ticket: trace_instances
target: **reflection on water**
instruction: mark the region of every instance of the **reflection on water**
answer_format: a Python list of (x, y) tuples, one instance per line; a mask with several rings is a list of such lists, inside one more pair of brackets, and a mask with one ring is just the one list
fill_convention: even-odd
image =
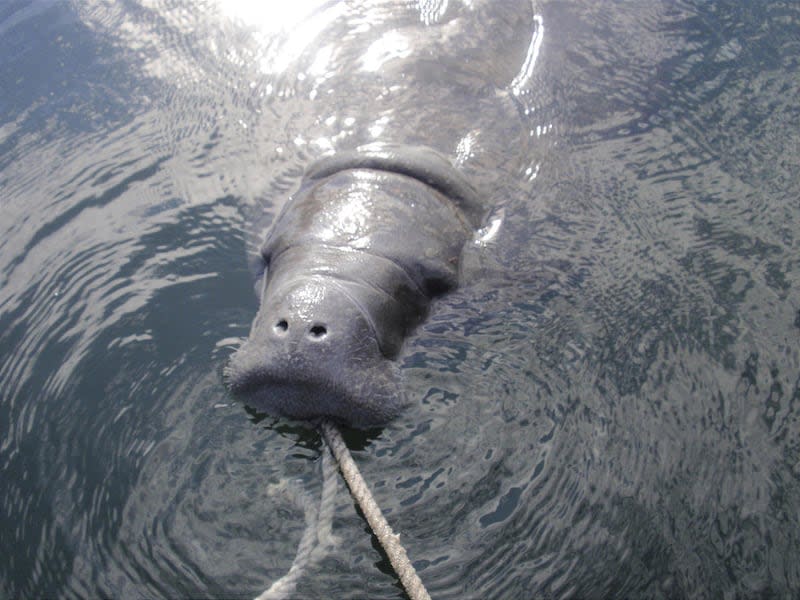
[[(294, 423), (251, 416), (225, 393), (220, 373), (256, 311), (247, 258), (311, 159), (376, 141), (429, 145), (449, 156), (484, 194), (491, 216), (464, 254), (463, 287), (436, 304), (428, 321), (407, 344), (402, 361), (406, 390), (417, 402), (381, 432), (348, 434), (356, 459), (434, 597), (635, 597), (794, 595), (800, 588), (800, 414), (798, 218), (800, 10), (786, 3), (518, 3), (458, 2), (278, 3), (60, 2), (13, 2), (0, 11), (0, 527), (0, 595), (6, 597), (251, 596), (287, 572), (304, 524), (301, 499), (318, 496), (320, 443), (317, 434)], [(297, 587), (303, 596), (397, 597), (396, 583), (347, 498), (340, 495), (333, 528), (341, 543)]]

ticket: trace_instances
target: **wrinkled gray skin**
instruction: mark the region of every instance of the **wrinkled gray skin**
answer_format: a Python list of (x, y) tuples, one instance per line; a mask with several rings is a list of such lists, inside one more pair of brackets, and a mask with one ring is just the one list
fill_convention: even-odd
[(405, 404), (395, 362), (405, 337), (425, 318), (431, 300), (456, 286), (461, 250), (481, 220), (482, 209), (476, 192), (444, 157), (427, 148), (372, 145), (317, 161), (307, 169), (300, 189), (287, 203), (268, 234), (261, 250), (264, 272), (261, 278), (260, 307), (248, 339), (232, 358), (227, 373), (230, 388), (254, 408), (268, 413), (301, 419), (328, 417), (355, 427), (380, 426), (398, 414)]
[[(399, 413), (405, 403), (399, 382), (397, 361), (404, 339), (425, 317), (434, 298), (456, 286), (462, 250), (490, 209), (512, 194), (504, 191), (534, 171), (537, 159), (531, 148), (534, 130), (524, 125), (537, 28), (530, 2), (483, 2), (426, 4), (377, 2), (326, 4), (310, 19), (311, 31), (296, 34), (304, 49), (289, 48), (284, 66), (268, 77), (269, 88), (279, 92), (269, 125), (263, 153), (274, 162), (266, 169), (267, 201), (282, 208), (262, 247), (261, 305), (248, 339), (232, 358), (226, 373), (231, 390), (250, 406), (266, 413), (304, 419), (327, 416), (356, 427), (380, 426)], [(295, 180), (288, 190), (272, 184)], [(306, 171), (301, 182), (293, 168)]]

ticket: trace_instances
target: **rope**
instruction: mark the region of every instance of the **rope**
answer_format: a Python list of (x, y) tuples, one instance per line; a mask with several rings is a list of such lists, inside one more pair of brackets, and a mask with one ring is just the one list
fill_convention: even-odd
[(289, 570), (284, 576), (277, 580), (254, 600), (281, 600), (289, 598), (295, 590), (298, 581), (307, 567), (319, 560), (328, 548), (333, 545), (333, 537), (331, 533), (337, 476), (335, 464), (329, 453), (323, 452), (322, 462), (323, 476), (323, 485), (319, 509), (317, 510), (308, 502), (303, 502), (305, 511), (306, 527), (302, 537), (294, 560)]
[(320, 428), (324, 438), (336, 459), (353, 496), (357, 501), (369, 524), (387, 555), (405, 590), (411, 600), (430, 600), (430, 596), (416, 572), (399, 540), (399, 536), (394, 533), (376, 503), (350, 454), (340, 433), (334, 424), (329, 421), (321, 421)]
[(327, 549), (333, 545), (332, 522), (336, 489), (336, 472), (331, 453), (336, 459), (353, 496), (357, 501), (369, 524), (387, 555), (405, 590), (411, 600), (432, 600), (399, 541), (399, 535), (394, 533), (371, 494), (339, 431), (331, 421), (321, 421), (320, 428), (323, 436), (332, 453), (322, 452), (323, 485), (319, 509), (315, 511), (310, 502), (304, 502), (306, 526), (294, 560), (288, 572), (254, 600), (285, 600), (295, 591), (297, 582), (307, 567), (319, 560)]

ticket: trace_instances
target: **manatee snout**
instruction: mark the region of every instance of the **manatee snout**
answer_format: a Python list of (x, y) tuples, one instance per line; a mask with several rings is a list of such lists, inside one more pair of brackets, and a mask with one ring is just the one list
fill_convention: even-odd
[(231, 390), (245, 399), (253, 408), (298, 419), (310, 419), (323, 416), (357, 427), (367, 427), (385, 423), (395, 416), (405, 404), (399, 383), (399, 373), (395, 364), (382, 353), (375, 331), (364, 314), (348, 295), (339, 289), (336, 282), (319, 278), (299, 280), (291, 289), (270, 290), (264, 297), (249, 338), (232, 358), (227, 373)]
[(355, 427), (381, 426), (393, 418), (407, 405), (399, 380), (398, 358), (404, 339), (425, 318), (432, 298), (456, 286), (460, 253), (479, 220), (480, 206), (472, 189), (445, 159), (431, 150), (393, 146), (361, 149), (324, 159), (310, 167), (297, 193), (288, 201), (269, 232), (259, 255), (262, 263), (261, 304), (249, 336), (231, 359), (226, 375), (230, 389), (252, 407), (266, 413), (300, 419), (327, 417)]

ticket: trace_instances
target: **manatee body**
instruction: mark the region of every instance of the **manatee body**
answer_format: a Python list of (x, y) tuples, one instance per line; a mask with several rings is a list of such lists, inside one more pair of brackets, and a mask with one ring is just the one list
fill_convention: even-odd
[(307, 169), (301, 185), (276, 219), (261, 249), (260, 307), (248, 339), (232, 358), (226, 373), (231, 390), (259, 411), (300, 419), (327, 417), (357, 427), (380, 426), (398, 414), (406, 403), (398, 382), (396, 359), (406, 336), (425, 318), (432, 299), (456, 286), (461, 251), (481, 221), (483, 210), (476, 192), (444, 157), (427, 148), (371, 145), (320, 160)]
[[(304, 22), (308, 30), (286, 33), (290, 40), (266, 62), (270, 93), (265, 131), (268, 182), (272, 206), (282, 207), (261, 249), (260, 308), (247, 340), (232, 357), (226, 375), (231, 389), (248, 405), (263, 412), (302, 419), (326, 416), (360, 428), (383, 424), (397, 414), (406, 403), (399, 384), (397, 360), (405, 337), (424, 319), (434, 298), (456, 286), (462, 249), (497, 203), (517, 194), (516, 182), (528, 181), (538, 167), (535, 130), (526, 126), (536, 97), (533, 70), (542, 30), (529, 0), (410, 3), (406, 2), (326, 3)], [(297, 190), (285, 201), (287, 180)], [(305, 168), (305, 176), (297, 182), (297, 166)]]

